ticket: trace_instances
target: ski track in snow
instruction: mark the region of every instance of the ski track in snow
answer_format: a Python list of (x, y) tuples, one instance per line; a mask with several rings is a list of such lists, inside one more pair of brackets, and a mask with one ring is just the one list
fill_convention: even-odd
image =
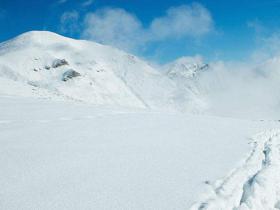
[[(252, 210), (275, 210), (280, 209), (280, 130), (271, 130), (259, 134), (254, 137), (251, 142), (253, 146), (252, 150), (241, 166), (235, 169), (224, 179), (216, 181), (213, 185), (207, 182), (212, 189), (211, 193), (205, 195), (203, 201), (195, 203), (190, 209), (193, 210)], [(101, 117), (106, 116), (106, 114), (97, 114), (93, 115), (87, 115), (76, 117), (59, 117), (54, 119), (18, 120), (0, 120), (0, 127), (11, 124), (42, 123), (62, 122), (67, 121), (92, 120)], [(121, 112), (117, 112), (113, 114), (124, 114)]]
[(258, 210), (265, 210), (280, 209), (280, 130), (273, 130), (271, 131), (267, 131), (257, 135), (253, 140), (253, 149), (241, 167), (239, 167), (234, 170), (222, 181), (217, 181), (213, 186), (212, 194), (206, 196), (202, 202), (195, 203), (191, 208), (191, 210), (237, 210), (247, 210), (251, 209)]

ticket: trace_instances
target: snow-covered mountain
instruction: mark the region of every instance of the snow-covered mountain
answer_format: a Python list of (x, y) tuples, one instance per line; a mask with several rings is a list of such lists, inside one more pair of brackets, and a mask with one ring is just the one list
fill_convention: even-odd
[[(185, 79), (186, 74), (193, 75), (200, 69), (205, 68), (200, 63), (184, 65), (183, 62), (187, 59), (183, 59), (171, 64), (167, 74), (157, 70), (144, 61), (132, 55), (111, 47), (98, 44), (93, 42), (81, 40), (76, 40), (64, 37), (51, 32), (33, 31), (21, 35), (0, 45), (0, 75), (1, 85), (0, 92), (3, 94), (16, 95), (14, 94), (40, 96), (54, 98), (64, 98), (96, 104), (144, 108), (178, 110), (199, 110), (202, 103), (197, 98), (197, 94), (194, 90), (187, 87), (178, 86), (179, 78)], [(175, 73), (178, 77), (174, 80)]]
[[(174, 83), (176, 84), (176, 96), (175, 96), (177, 103), (181, 102), (180, 103), (179, 109), (184, 107), (183, 112), (187, 108), (181, 105), (186, 103), (190, 107), (199, 107), (195, 111), (207, 110), (207, 104), (203, 96), (199, 87), (198, 81), (200, 77), (200, 74), (209, 69), (209, 65), (203, 62), (203, 59), (199, 56), (194, 57), (182, 57), (170, 63), (163, 66), (163, 71), (168, 78)], [(194, 109), (192, 108), (192, 112)]]
[[(16, 210), (21, 209), (68, 209), (130, 209), (141, 210), (168, 209), (216, 210), (249, 209), (253, 210), (268, 209), (280, 209), (280, 160), (280, 133), (279, 128), (280, 74), (280, 58), (273, 58), (254, 68), (250, 65), (240, 68), (236, 64), (219, 62), (206, 65), (200, 57), (184, 57), (162, 67), (153, 67), (143, 60), (114, 48), (87, 41), (70, 39), (50, 32), (28, 32), (0, 45), (0, 175), (0, 209)], [(188, 113), (167, 112), (164, 110), (197, 111), (205, 110), (203, 115), (196, 115)], [(38, 98), (48, 98), (61, 101), (42, 100)], [(69, 101), (80, 101), (85, 103), (65, 103)], [(254, 137), (248, 138), (256, 133), (261, 133)]]
[(168, 76), (168, 77), (173, 78), (181, 79), (185, 81), (187, 81), (187, 79), (192, 79), (196, 77), (200, 73), (208, 69), (209, 67), (209, 65), (203, 62), (203, 60), (200, 56), (197, 56), (193, 57), (182, 57), (164, 66), (165, 71)]

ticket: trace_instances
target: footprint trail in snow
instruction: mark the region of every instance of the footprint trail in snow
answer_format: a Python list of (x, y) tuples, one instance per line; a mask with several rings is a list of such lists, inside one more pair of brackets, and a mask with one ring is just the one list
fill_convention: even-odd
[(237, 210), (265, 210), (280, 209), (280, 130), (271, 130), (257, 135), (253, 140), (254, 147), (248, 157), (242, 165), (231, 172), (224, 180), (216, 182), (213, 187), (212, 193), (205, 196), (204, 201), (196, 203), (191, 207), (191, 210)]

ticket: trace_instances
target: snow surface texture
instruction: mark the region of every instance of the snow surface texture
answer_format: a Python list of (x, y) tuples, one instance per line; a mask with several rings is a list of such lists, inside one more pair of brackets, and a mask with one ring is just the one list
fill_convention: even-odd
[(280, 209), (280, 130), (272, 130), (258, 135), (252, 140), (253, 148), (249, 156), (245, 161), (243, 165), (232, 171), (230, 175), (224, 179), (212, 185), (212, 194), (209, 194), (205, 200), (194, 205), (191, 209), (197, 209), (201, 210), (205, 209), (214, 210), (220, 209), (227, 210), (248, 210), (252, 209), (259, 210), (265, 210)]
[[(49, 209), (86, 209), (153, 210), (188, 209), (201, 193), (209, 188), (209, 184), (224, 176), (225, 172), (236, 166), (250, 149), (247, 137), (274, 126), (278, 126), (280, 122), (270, 121), (258, 121), (179, 114), (172, 114), (131, 109), (96, 107), (90, 105), (26, 98), (0, 96), (0, 172), (0, 209), (10, 210)], [(239, 177), (222, 185), (229, 194), (229, 202), (231, 195), (240, 201), (243, 193), (242, 185), (261, 168), (261, 161), (263, 157), (261, 140), (248, 164), (248, 173), (245, 167), (235, 175)], [(260, 197), (252, 195), (248, 187), (248, 193), (244, 198), (244, 204)], [(266, 155), (277, 158), (277, 148), (271, 145), (272, 152)], [(254, 183), (251, 187), (253, 192), (258, 192), (258, 184)], [(269, 182), (263, 181), (265, 190), (270, 190)], [(270, 143), (277, 146), (277, 138)], [(235, 186), (239, 193), (231, 193)], [(268, 166), (268, 170), (276, 171), (277, 167), (273, 169)], [(277, 175), (273, 173), (268, 176), (272, 178)], [(274, 158), (270, 164), (274, 166)], [(268, 159), (266, 165), (270, 165)], [(261, 175), (256, 180), (261, 179)]]
[[(187, 87), (180, 87), (184, 89), (179, 89), (177, 83), (164, 74), (150, 66), (145, 62), (134, 56), (108, 46), (101, 45), (93, 42), (71, 39), (49, 32), (29, 32), (15, 38), (15, 39), (0, 44), (0, 79), (2, 84), (0, 91), (1, 94), (40, 96), (51, 98), (67, 99), (95, 104), (112, 105), (126, 107), (133, 107), (157, 109), (191, 111), (199, 111), (203, 105), (203, 101), (198, 98), (198, 93)], [(69, 77), (69, 72), (74, 72), (78, 77)], [(195, 71), (192, 67), (189, 71)], [(19, 91), (17, 87), (22, 87)]]
[[(243, 71), (228, 73), (204, 64), (200, 57), (189, 58), (185, 57), (157, 69), (146, 62), (134, 56), (113, 48), (92, 42), (69, 39), (50, 32), (28, 32), (0, 45), (0, 209), (10, 210), (49, 209), (96, 209), (145, 210), (166, 209), (257, 210), (280, 209), (280, 131), (269, 129), (279, 127), (279, 120), (274, 111), (279, 111), (279, 96), (277, 92), (279, 84), (279, 75), (273, 71), (280, 59), (270, 60), (257, 68), (256, 72), (248, 71), (245, 81)], [(258, 135), (248, 144), (247, 138), (264, 130), (269, 130)], [(249, 152), (248, 158), (240, 164), (244, 155)], [(223, 178), (227, 171), (232, 170), (230, 174)]]

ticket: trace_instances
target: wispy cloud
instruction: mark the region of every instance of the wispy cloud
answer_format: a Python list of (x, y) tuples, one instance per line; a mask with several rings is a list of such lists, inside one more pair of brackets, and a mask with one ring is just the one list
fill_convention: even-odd
[(256, 61), (261, 62), (276, 56), (280, 56), (280, 32), (279, 30), (277, 31), (272, 32), (274, 33), (262, 34), (257, 35), (256, 39), (256, 43), (257, 47), (255, 49), (252, 53), (251, 58)]
[(164, 41), (168, 39), (177, 39), (192, 38), (196, 39), (209, 33), (214, 30), (214, 25), (212, 17), (209, 11), (205, 7), (200, 4), (195, 3), (190, 5), (184, 5), (177, 7), (173, 7), (167, 10), (164, 16), (153, 19), (147, 27), (144, 27), (141, 21), (133, 14), (123, 9), (117, 8), (107, 8), (98, 10), (87, 14), (84, 22), (84, 26), (82, 30), (82, 36), (85, 38), (106, 44), (112, 45), (127, 50), (136, 50), (144, 46), (148, 43)]
[(147, 41), (147, 37), (146, 32), (138, 18), (122, 9), (103, 9), (95, 12), (87, 14), (85, 19), (83, 31), (82, 36), (88, 39), (97, 41), (98, 42), (111, 45), (127, 50), (135, 49), (136, 47), (140, 46)]
[(213, 21), (210, 12), (204, 7), (200, 4), (195, 3), (191, 5), (185, 5), (177, 7), (173, 7), (167, 10), (166, 15), (162, 17), (155, 18), (152, 22), (150, 26), (150, 30), (152, 34), (154, 39), (158, 39), (159, 40), (169, 38), (183, 38), (187, 36), (196, 37), (207, 34), (209, 32), (213, 29)]
[(58, 0), (57, 3), (58, 4), (63, 4), (67, 2), (69, 0)]
[(255, 31), (256, 34), (258, 34), (262, 33), (266, 31), (266, 29), (262, 23), (259, 19), (254, 19), (256, 20), (252, 20), (247, 22), (247, 26)]
[(261, 118), (265, 116), (271, 116), (271, 117), (279, 115), (280, 93), (280, 88), (279, 84), (280, 78), (280, 72), (279, 68), (280, 62), (280, 57), (267, 60), (261, 64), (258, 64), (253, 61), (248, 59), (246, 62), (241, 62), (233, 61), (229, 62), (221, 61), (210, 64), (211, 69), (203, 73), (197, 81), (200, 91), (204, 98), (208, 103), (210, 112), (224, 115), (225, 116), (232, 116)]
[(68, 11), (63, 13), (60, 19), (60, 30), (62, 33), (66, 33), (73, 34), (78, 33), (80, 29), (80, 25), (79, 20), (80, 16), (78, 12), (74, 10), (72, 11)]
[(83, 2), (82, 5), (83, 7), (87, 7), (92, 5), (94, 2), (94, 0), (87, 0)]
[(209, 108), (212, 112), (221, 113), (225, 115), (230, 115), (234, 113), (235, 116), (239, 115), (243, 117), (245, 116), (252, 117), (262, 117), (270, 115), (272, 117), (279, 115), (280, 95), (280, 88), (279, 84), (280, 78), (280, 30), (274, 29), (272, 30), (263, 24), (259, 20), (249, 21), (248, 26), (254, 30), (255, 32), (256, 47), (244, 61), (234, 61), (234, 57), (231, 61), (223, 61), (221, 60), (210, 64), (211, 70), (204, 73), (198, 81), (199, 85), (204, 96), (211, 106)]
[(257, 20), (249, 21), (247, 24), (249, 28), (253, 29), (254, 33), (255, 45), (256, 45), (254, 50), (252, 51), (250, 60), (251, 59), (259, 63), (271, 58), (271, 57), (280, 56), (280, 30), (278, 27), (268, 26), (261, 22), (260, 20), (256, 19)]

